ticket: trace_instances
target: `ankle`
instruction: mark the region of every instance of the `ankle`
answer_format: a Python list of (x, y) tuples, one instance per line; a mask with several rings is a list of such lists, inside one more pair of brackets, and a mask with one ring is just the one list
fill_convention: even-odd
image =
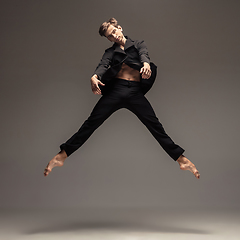
[(67, 157), (67, 155), (65, 151), (63, 150), (62, 150), (56, 155), (55, 159), (56, 157), (56, 160), (60, 161), (64, 161)]
[(182, 163), (186, 162), (187, 158), (183, 155), (180, 155), (178, 159), (177, 160), (178, 163)]

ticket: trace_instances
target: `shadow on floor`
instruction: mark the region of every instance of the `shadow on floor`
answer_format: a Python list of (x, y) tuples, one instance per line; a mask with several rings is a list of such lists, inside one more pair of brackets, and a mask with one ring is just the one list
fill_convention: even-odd
[(44, 226), (36, 229), (32, 229), (28, 231), (23, 232), (23, 234), (32, 235), (30, 234), (46, 233), (76, 231), (99, 231), (103, 230), (108, 231), (129, 232), (127, 231), (148, 232), (155, 232), (174, 233), (197, 234), (211, 234), (211, 232), (205, 230), (199, 229), (186, 228), (175, 226), (169, 226), (160, 224), (158, 225), (142, 223), (122, 221), (82, 221), (76, 222), (78, 221), (69, 222), (49, 225), (44, 227)]

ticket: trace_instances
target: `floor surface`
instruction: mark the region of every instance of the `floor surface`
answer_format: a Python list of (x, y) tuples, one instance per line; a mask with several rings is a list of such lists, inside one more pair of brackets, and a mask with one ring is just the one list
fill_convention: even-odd
[(154, 240), (159, 239), (190, 240), (197, 240), (201, 239), (208, 240), (220, 240), (224, 239), (231, 240), (240, 240), (240, 209), (210, 209), (212, 208), (198, 209), (148, 208), (129, 209), (124, 209), (37, 209), (14, 209), (4, 209), (0, 210), (0, 239), (3, 240), (60, 240), (102, 240)]

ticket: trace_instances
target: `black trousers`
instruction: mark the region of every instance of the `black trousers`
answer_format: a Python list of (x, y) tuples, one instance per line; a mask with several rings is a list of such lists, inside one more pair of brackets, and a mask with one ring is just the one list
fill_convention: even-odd
[(162, 147), (171, 158), (176, 161), (181, 154), (185, 151), (180, 146), (176, 145), (170, 137), (166, 133), (162, 125), (159, 121), (155, 114), (153, 109), (150, 104), (141, 91), (140, 82), (128, 81), (129, 80), (119, 79), (116, 78), (112, 80), (114, 84), (109, 92), (105, 94), (100, 98), (87, 120), (83, 124), (77, 132), (68, 140), (64, 143), (60, 145), (60, 150), (65, 150), (67, 156), (69, 156), (80, 147), (84, 144), (91, 135), (110, 115), (121, 108), (125, 108), (129, 110), (135, 114), (139, 119), (148, 129)]

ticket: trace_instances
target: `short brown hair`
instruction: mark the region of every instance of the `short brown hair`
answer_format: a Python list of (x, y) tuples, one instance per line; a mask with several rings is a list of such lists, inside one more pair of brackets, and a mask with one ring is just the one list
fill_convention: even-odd
[(105, 32), (106, 32), (109, 26), (109, 25), (113, 25), (114, 27), (118, 27), (118, 23), (116, 19), (115, 18), (111, 18), (106, 22), (102, 23), (99, 29), (99, 32), (100, 36), (105, 36)]

